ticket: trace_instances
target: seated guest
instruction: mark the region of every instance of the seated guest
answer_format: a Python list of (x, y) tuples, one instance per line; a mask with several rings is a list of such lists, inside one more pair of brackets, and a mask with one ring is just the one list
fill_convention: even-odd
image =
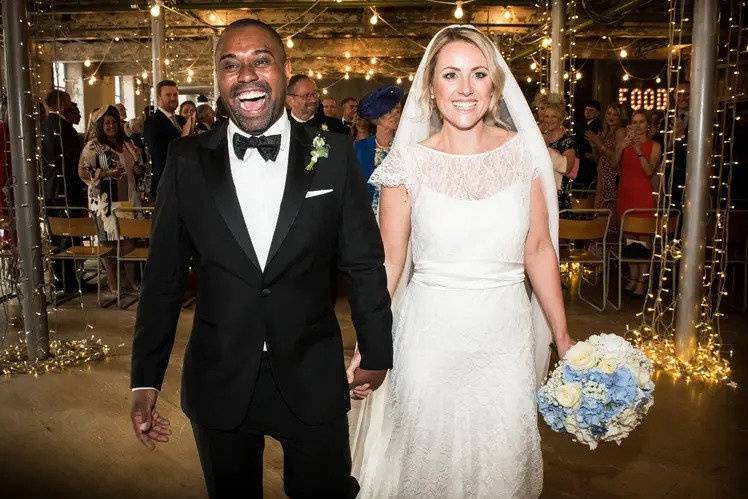
[(197, 106), (197, 122), (196, 129), (198, 133), (210, 130), (214, 124), (216, 120), (216, 116), (214, 110), (208, 103), (204, 103)]
[(356, 117), (356, 113), (358, 102), (354, 97), (348, 97), (343, 100), (341, 104), (342, 114), (342, 121), (345, 126), (348, 127), (352, 135), (353, 127)]
[[(401, 101), (403, 96), (401, 87), (397, 85), (388, 85), (377, 88), (362, 99), (358, 106), (358, 113), (362, 118), (372, 121), (376, 126), (376, 134), (367, 138), (354, 142), (354, 147), (359, 163), (362, 168), (363, 179), (367, 182), (373, 172), (381, 163), (389, 151), (398, 126), (402, 109)], [(367, 183), (372, 203), (372, 207), (376, 211), (378, 204), (378, 192), (375, 187)]]
[(305, 75), (294, 75), (288, 80), (286, 104), (290, 111), (289, 118), (292, 122), (303, 123), (315, 128), (348, 135), (348, 130), (339, 119), (327, 117), (322, 113), (316, 82)]
[[(118, 111), (114, 106), (106, 106), (94, 118), (96, 135), (84, 146), (78, 167), (78, 174), (88, 187), (88, 206), (95, 218), (99, 242), (115, 242), (118, 237), (115, 209), (119, 207), (141, 207), (140, 195), (137, 189), (137, 180), (144, 172), (141, 151), (125, 134)], [(103, 260), (107, 275), (108, 284), (111, 291), (116, 291), (116, 262), (112, 259), (108, 258)], [(127, 280), (134, 289), (138, 286), (135, 280), (135, 263), (126, 264)]]

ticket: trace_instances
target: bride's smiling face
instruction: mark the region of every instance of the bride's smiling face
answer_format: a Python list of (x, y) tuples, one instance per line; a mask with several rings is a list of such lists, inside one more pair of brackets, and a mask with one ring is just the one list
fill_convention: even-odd
[(445, 45), (439, 52), (434, 69), (431, 87), (436, 106), (445, 124), (449, 124), (461, 130), (470, 129), (483, 120), (490, 106), (492, 94), (494, 90), (487, 63), (486, 58), (480, 49), (471, 43), (463, 41), (452, 41)]

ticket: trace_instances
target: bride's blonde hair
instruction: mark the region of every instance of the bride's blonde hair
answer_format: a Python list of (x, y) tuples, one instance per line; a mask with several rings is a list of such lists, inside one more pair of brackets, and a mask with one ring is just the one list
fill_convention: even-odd
[(489, 124), (501, 124), (498, 114), (499, 110), (499, 103), (501, 99), (505, 80), (505, 75), (499, 67), (495, 57), (495, 47), (488, 37), (475, 29), (466, 27), (454, 27), (445, 29), (437, 35), (433, 42), (431, 51), (427, 56), (422, 83), (421, 94), (422, 104), (427, 109), (431, 109), (432, 113), (437, 110), (431, 100), (431, 90), (437, 59), (440, 52), (447, 44), (456, 41), (462, 41), (473, 45), (481, 51), (487, 62), (488, 73), (492, 83), (493, 88), (489, 107), (484, 117), (484, 121)]

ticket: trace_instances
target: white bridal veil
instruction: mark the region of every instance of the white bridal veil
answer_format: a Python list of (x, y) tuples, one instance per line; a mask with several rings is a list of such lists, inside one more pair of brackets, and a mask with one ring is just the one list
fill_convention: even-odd
[[(505, 81), (500, 104), (499, 117), (503, 125), (521, 135), (527, 147), (532, 165), (536, 166), (541, 180), (548, 216), (549, 227), (555, 250), (558, 255), (558, 209), (556, 187), (551, 160), (547, 148), (528, 104), (509, 68), (497, 47), (493, 45), (495, 59), (505, 77)], [(430, 42), (419, 65), (402, 112), (401, 120), (392, 145), (392, 149), (422, 142), (436, 131), (429, 109), (424, 109), (422, 96), (426, 62), (433, 49), (434, 41), (443, 31), (455, 28), (476, 29), (469, 25), (452, 25), (439, 31)], [(389, 438), (385, 420), (384, 408), (388, 386), (386, 382), (363, 402), (351, 429), (351, 446), (353, 457), (353, 475), (358, 477), (364, 456), (369, 453), (375, 442)], [(532, 316), (535, 338), (535, 367), (538, 386), (542, 383), (547, 373), (550, 351), (551, 334), (549, 325), (536, 296), (528, 286), (531, 297)], [(404, 292), (412, 274), (412, 263), (409, 250), (405, 267), (392, 300), (394, 324), (398, 324)]]

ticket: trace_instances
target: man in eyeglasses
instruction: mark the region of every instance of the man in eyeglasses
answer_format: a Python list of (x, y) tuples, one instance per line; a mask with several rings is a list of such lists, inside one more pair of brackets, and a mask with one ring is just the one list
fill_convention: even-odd
[(289, 80), (287, 90), (286, 103), (289, 110), (289, 119), (298, 123), (303, 123), (327, 131), (349, 135), (349, 129), (344, 125), (340, 119), (325, 116), (320, 102), (318, 90), (315, 81), (305, 75), (294, 75)]

